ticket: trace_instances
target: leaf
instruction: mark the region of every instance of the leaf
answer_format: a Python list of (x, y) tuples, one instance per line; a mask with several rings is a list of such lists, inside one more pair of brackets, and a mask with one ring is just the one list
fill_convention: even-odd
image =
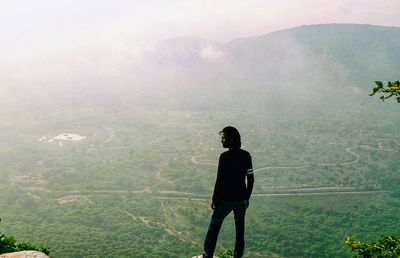
[(346, 237), (344, 241), (345, 244), (351, 244), (352, 240), (351, 237), (347, 236)]
[(373, 96), (373, 95), (380, 90), (378, 89), (380, 88), (376, 87), (372, 89), (374, 90), (373, 91), (370, 95), (369, 93), (369, 96)]
[(383, 83), (380, 81), (375, 81), (375, 82), (378, 87), (378, 88), (382, 88), (383, 87)]

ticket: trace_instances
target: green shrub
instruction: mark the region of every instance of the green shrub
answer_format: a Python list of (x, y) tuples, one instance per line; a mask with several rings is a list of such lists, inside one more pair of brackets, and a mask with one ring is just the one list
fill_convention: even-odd
[[(29, 250), (38, 251), (45, 253), (47, 255), (49, 255), (49, 249), (46, 247), (42, 245), (36, 245), (30, 242), (25, 241), (21, 242), (17, 242), (14, 238), (13, 236), (9, 236), (4, 234), (0, 232), (0, 254), (14, 252)], [(0, 221), (1, 223), (1, 218)]]
[(233, 256), (233, 252), (231, 250), (227, 249), (220, 253), (218, 255), (219, 258), (231, 258)]
[(350, 237), (346, 237), (344, 242), (350, 249), (353, 254), (352, 258), (396, 258), (400, 257), (400, 239), (394, 236), (382, 236), (377, 242), (367, 243), (363, 243)]

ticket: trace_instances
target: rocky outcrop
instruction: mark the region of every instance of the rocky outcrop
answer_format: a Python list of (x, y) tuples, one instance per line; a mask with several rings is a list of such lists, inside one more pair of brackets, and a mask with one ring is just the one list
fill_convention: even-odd
[(35, 251), (21, 251), (19, 252), (8, 253), (4, 254), (0, 254), (0, 258), (48, 258), (50, 257), (41, 252)]

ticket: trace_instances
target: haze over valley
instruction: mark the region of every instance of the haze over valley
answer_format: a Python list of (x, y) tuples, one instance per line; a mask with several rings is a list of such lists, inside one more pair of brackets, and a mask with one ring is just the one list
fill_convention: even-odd
[[(12, 233), (16, 238), (47, 244), (55, 257), (190, 257), (200, 252), (211, 212), (209, 204), (215, 180), (218, 156), (223, 151), (217, 134), (225, 125), (234, 125), (242, 134), (243, 148), (252, 153), (255, 172), (254, 192), (246, 218), (246, 257), (350, 257), (342, 241), (348, 235), (371, 242), (381, 235), (398, 233), (400, 208), (398, 185), (399, 179), (399, 105), (392, 101), (369, 96), (376, 80), (398, 80), (400, 67), (400, 27), (351, 24), (323, 24), (301, 26), (256, 36), (243, 37), (225, 42), (188, 36), (165, 39), (149, 45), (128, 44), (101, 50), (83, 48), (79, 51), (59, 51), (43, 56), (11, 62), (1, 70), (0, 151), (0, 212), (2, 231)], [(233, 248), (234, 234), (233, 217), (224, 222), (217, 248), (218, 252)]]

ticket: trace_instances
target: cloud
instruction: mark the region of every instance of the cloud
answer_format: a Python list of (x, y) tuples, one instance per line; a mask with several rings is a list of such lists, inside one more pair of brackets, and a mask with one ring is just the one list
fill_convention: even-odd
[(200, 56), (203, 60), (210, 61), (217, 61), (221, 59), (224, 55), (224, 53), (218, 49), (213, 46), (209, 45), (208, 45), (203, 48), (202, 48), (200, 52)]
[[(118, 0), (117, 3), (107, 0), (87, 0), (78, 5), (69, 0), (40, 0), (36, 1), (16, 0), (4, 3), (0, 9), (0, 32), (2, 36), (0, 43), (1, 63), (8, 65), (4, 60), (20, 60), (20, 62), (65, 51), (71, 52), (92, 49), (114, 49), (138, 42), (155, 42), (169, 38), (185, 35), (197, 36), (209, 40), (225, 42), (241, 37), (261, 35), (278, 30), (307, 24), (330, 23), (366, 23), (391, 26), (400, 26), (400, 16), (396, 13), (400, 8), (400, 1), (392, 0), (338, 0), (333, 2), (328, 0), (250, 0), (246, 1), (234, 0), (188, 0), (184, 1), (144, 0), (131, 1), (127, 0)], [(210, 60), (221, 58), (221, 53), (212, 48), (202, 50), (201, 57)]]

